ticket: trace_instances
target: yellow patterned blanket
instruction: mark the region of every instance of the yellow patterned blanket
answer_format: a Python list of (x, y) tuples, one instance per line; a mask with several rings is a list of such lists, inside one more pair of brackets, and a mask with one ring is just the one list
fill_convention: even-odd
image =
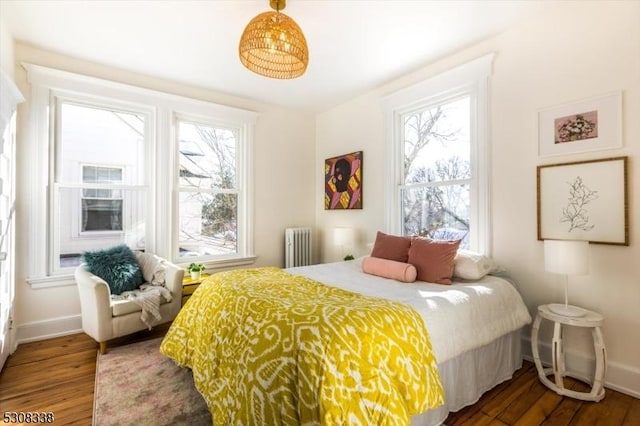
[(292, 275), (277, 268), (256, 268), (217, 273), (203, 282), (180, 312), (162, 343), (160, 351), (181, 365), (191, 368), (196, 386), (207, 402), (215, 425), (408, 425), (411, 416), (442, 404), (444, 398), (436, 364), (423, 320), (413, 309), (401, 303), (361, 295), (325, 285), (304, 277)]

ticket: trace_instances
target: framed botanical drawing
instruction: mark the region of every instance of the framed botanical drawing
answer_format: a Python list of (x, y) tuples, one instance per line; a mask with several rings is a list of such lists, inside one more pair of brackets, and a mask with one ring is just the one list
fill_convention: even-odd
[(612, 93), (560, 106), (545, 109), (538, 112), (538, 143), (540, 156), (562, 155), (588, 151), (602, 150), (622, 147), (622, 93), (618, 91)]
[(358, 151), (352, 153), (330, 158), (325, 160), (325, 187), (324, 202), (325, 210), (346, 209), (362, 209), (363, 200), (362, 181), (363, 151)]
[(629, 246), (627, 178), (627, 156), (586, 161), (537, 166), (537, 194), (538, 240), (555, 239), (584, 240), (594, 243), (622, 245)]

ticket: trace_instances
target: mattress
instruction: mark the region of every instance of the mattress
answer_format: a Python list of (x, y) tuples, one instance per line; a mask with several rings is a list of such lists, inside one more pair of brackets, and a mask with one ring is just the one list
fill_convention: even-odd
[(488, 275), (477, 281), (454, 281), (452, 285), (443, 285), (417, 281), (409, 284), (364, 273), (361, 266), (362, 258), (351, 261), (331, 263), (286, 269), (289, 273), (302, 275), (336, 287), (370, 296), (380, 297), (404, 303), (414, 308), (424, 319), (432, 342), (432, 347), (438, 363), (444, 362), (470, 350), (481, 347), (504, 335), (517, 330), (531, 322), (531, 317), (519, 293), (513, 284), (503, 277)]

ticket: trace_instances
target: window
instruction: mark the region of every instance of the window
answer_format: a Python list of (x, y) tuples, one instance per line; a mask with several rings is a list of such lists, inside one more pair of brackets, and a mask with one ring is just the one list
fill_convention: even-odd
[(178, 176), (179, 184), (178, 209), (179, 213), (178, 240), (178, 258), (201, 257), (224, 258), (238, 253), (238, 213), (243, 210), (241, 204), (243, 199), (237, 176), (237, 159), (239, 136), (239, 130), (178, 119), (178, 147), (179, 161)]
[(0, 371), (9, 355), (17, 347), (16, 334), (16, 327), (12, 327), (14, 312), (16, 285), (16, 276), (15, 272), (16, 258), (16, 230), (14, 219), (17, 187), (16, 182), (16, 116), (15, 111), (18, 104), (25, 100), (13, 81), (4, 72), (0, 72), (0, 83), (2, 95), (2, 102), (0, 102)]
[(399, 188), (401, 193), (403, 234), (425, 236), (436, 239), (463, 239), (462, 247), (468, 247), (470, 207), (471, 174), (469, 128), (470, 120), (470, 96), (465, 96), (460, 99), (449, 100), (401, 115), (403, 137), (402, 149), (403, 164), (403, 180)]
[[(82, 231), (122, 231), (123, 205), (122, 194), (120, 190), (108, 189), (84, 188), (81, 207), (82, 211)], [(83, 166), (83, 183), (104, 183), (109, 184), (122, 183), (122, 168), (114, 168), (94, 166)]]
[(102, 102), (76, 97), (57, 96), (56, 118), (55, 167), (53, 202), (59, 207), (54, 210), (52, 229), (55, 245), (54, 249), (56, 260), (53, 265), (54, 271), (79, 265), (82, 252), (106, 248), (125, 242), (133, 249), (145, 249), (146, 200), (147, 190), (144, 171), (146, 167), (145, 150), (146, 143), (145, 130), (146, 114), (141, 111), (126, 111), (107, 101)]
[(136, 250), (145, 250), (183, 265), (196, 260), (211, 269), (253, 263), (251, 171), (252, 137), (257, 114), (253, 112), (29, 64), (23, 64), (27, 70), (30, 89), (29, 138), (35, 141), (23, 147), (25, 158), (29, 158), (29, 181), (25, 182), (29, 207), (28, 225), (31, 231), (28, 237), (27, 281), (34, 288), (74, 285), (73, 272), (84, 251), (105, 248), (124, 243)]
[(462, 240), (461, 247), (487, 253), (489, 246), (489, 201), (486, 152), (486, 84), (492, 56), (487, 56), (392, 95), (386, 100), (389, 142), (387, 198), (387, 230), (396, 234), (425, 236), (436, 239)]

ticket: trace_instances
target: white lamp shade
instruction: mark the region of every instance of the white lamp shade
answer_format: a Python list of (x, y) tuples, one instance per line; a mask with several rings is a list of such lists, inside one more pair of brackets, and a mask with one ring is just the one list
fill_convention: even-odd
[(554, 273), (570, 275), (586, 275), (589, 271), (589, 262), (588, 249), (589, 245), (588, 241), (562, 240), (544, 240), (544, 247), (545, 270)]
[(347, 227), (335, 227), (334, 230), (334, 244), (337, 246), (350, 246), (354, 245), (355, 237), (355, 233), (353, 228)]

